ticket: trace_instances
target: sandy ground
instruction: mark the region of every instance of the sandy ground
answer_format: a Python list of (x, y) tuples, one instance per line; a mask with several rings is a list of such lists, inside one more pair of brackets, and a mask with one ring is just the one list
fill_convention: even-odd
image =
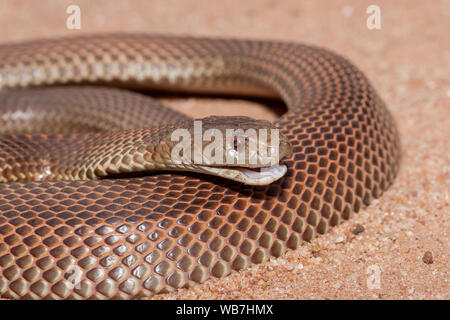
[[(450, 165), (450, 36), (450, 1), (391, 1), (369, 0), (319, 1), (287, 0), (250, 1), (234, 0), (220, 1), (152, 0), (86, 1), (40, 0), (0, 0), (0, 42), (83, 33), (121, 31), (136, 31), (200, 35), (282, 39), (305, 42), (327, 47), (348, 57), (366, 73), (388, 105), (397, 120), (403, 145), (403, 159), (400, 173), (393, 187), (379, 200), (351, 220), (308, 244), (279, 258), (218, 280), (214, 279), (196, 287), (158, 296), (163, 299), (269, 299), (449, 299), (450, 222), (449, 205)], [(261, 118), (274, 119), (278, 113), (258, 103), (240, 100), (228, 101), (217, 99), (190, 99), (169, 99), (169, 103), (184, 112), (198, 116), (209, 114), (245, 114)], [(66, 25), (66, 7), (74, 2), (81, 7), (81, 30), (67, 30)], [(366, 9), (371, 3), (381, 7), (381, 30), (369, 30), (366, 26)], [(357, 224), (363, 226), (364, 231), (355, 235)]]

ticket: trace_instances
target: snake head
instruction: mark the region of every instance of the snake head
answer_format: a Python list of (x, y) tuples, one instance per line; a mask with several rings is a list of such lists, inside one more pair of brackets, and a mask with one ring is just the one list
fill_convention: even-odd
[[(174, 146), (171, 153), (173, 162), (182, 165), (179, 170), (195, 171), (222, 177), (251, 185), (265, 185), (277, 180), (283, 176), (287, 170), (286, 165), (280, 165), (280, 160), (290, 155), (292, 151), (292, 147), (287, 137), (280, 132), (271, 122), (264, 120), (256, 120), (248, 117), (238, 116), (213, 116), (195, 120), (186, 128), (181, 129), (185, 131), (174, 131), (176, 137), (172, 136), (172, 141), (181, 141)], [(180, 158), (181, 150), (183, 154)], [(185, 139), (177, 139), (181, 137)]]

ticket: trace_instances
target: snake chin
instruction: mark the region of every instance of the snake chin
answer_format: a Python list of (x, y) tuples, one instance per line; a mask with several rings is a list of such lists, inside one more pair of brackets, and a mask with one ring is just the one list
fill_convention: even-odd
[(204, 166), (200, 168), (206, 173), (222, 177), (228, 179), (243, 183), (249, 185), (267, 185), (272, 183), (278, 180), (287, 173), (287, 167), (283, 165), (276, 164), (269, 167), (259, 168), (232, 167), (220, 167), (220, 168)]

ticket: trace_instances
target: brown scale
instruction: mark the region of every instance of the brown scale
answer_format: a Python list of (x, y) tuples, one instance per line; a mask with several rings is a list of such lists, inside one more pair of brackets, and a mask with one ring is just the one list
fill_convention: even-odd
[[(347, 219), (381, 195), (393, 181), (398, 169), (400, 156), (399, 138), (392, 117), (363, 74), (345, 59), (323, 49), (296, 44), (277, 42), (180, 38), (139, 35), (107, 35), (43, 41), (0, 46), (0, 86), (4, 88), (79, 82), (109, 82), (120, 86), (269, 95), (278, 94), (286, 104), (289, 111), (275, 123), (293, 144), (293, 154), (283, 162), (289, 167), (283, 178), (267, 186), (254, 187), (203, 175), (164, 174), (128, 179), (110, 179), (90, 181), (53, 181), (6, 183), (0, 185), (0, 296), (7, 298), (80, 298), (132, 298), (152, 295), (203, 282), (211, 276), (219, 277), (280, 255)], [(50, 117), (55, 115), (53, 107), (64, 105), (64, 99), (79, 99), (82, 112), (63, 119), (68, 128), (78, 117), (99, 119), (104, 115), (104, 121), (81, 121), (88, 124), (85, 130), (107, 130), (111, 127), (136, 128), (147, 125), (147, 117), (157, 122), (180, 121), (186, 118), (173, 111), (161, 109), (138, 95), (102, 89), (93, 99), (88, 88), (78, 98), (67, 88), (30, 91), (4, 90), (0, 95), (2, 115), (36, 101)], [(76, 265), (80, 272), (79, 285), (74, 287), (69, 281)], [(0, 164), (5, 165), (7, 138), (3, 137), (0, 152)], [(27, 145), (18, 143), (12, 152), (26, 155)], [(0, 117), (0, 128), (7, 128), (12, 118)], [(26, 118), (16, 120), (16, 124), (29, 128)], [(43, 117), (40, 126), (33, 131), (49, 127)]]

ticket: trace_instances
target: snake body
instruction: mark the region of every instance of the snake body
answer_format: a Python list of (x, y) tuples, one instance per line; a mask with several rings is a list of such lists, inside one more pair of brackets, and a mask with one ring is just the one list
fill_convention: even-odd
[[(79, 37), (27, 42), (0, 46), (0, 174), (5, 183), (0, 184), (0, 297), (38, 299), (136, 298), (166, 292), (204, 282), (211, 277), (223, 277), (232, 272), (280, 255), (349, 218), (383, 193), (393, 181), (399, 168), (400, 144), (396, 126), (386, 107), (362, 72), (344, 58), (322, 48), (286, 42), (118, 34)], [(46, 181), (46, 173), (57, 165), (57, 160), (44, 154), (36, 157), (28, 156), (30, 145), (41, 150), (55, 146), (58, 137), (81, 119), (83, 131), (115, 129), (109, 149), (117, 146), (117, 154), (124, 155), (143, 131), (126, 131), (165, 122), (177, 124), (190, 118), (164, 108), (135, 93), (127, 93), (122, 90), (82, 87), (18, 89), (24, 87), (70, 84), (75, 83), (155, 89), (270, 96), (279, 96), (289, 109), (275, 124), (292, 144), (292, 154), (283, 161), (288, 172), (280, 179), (266, 186), (251, 186), (220, 178), (197, 174), (166, 173), (153, 175), (98, 180)], [(67, 134), (80, 146), (95, 145), (86, 134)], [(15, 167), (11, 154), (18, 158), (30, 158), (31, 164)], [(73, 152), (61, 144), (58, 148), (62, 158)], [(36, 181), (15, 181), (18, 176), (31, 178)], [(53, 130), (48, 118), (61, 127)]]

